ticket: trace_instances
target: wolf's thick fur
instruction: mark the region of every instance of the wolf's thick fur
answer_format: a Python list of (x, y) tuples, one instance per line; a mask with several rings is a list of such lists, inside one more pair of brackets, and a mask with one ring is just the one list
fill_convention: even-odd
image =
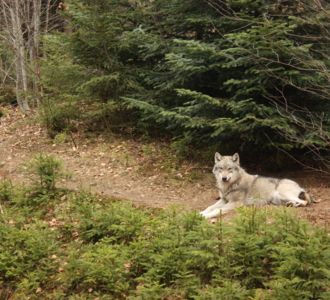
[(305, 191), (299, 184), (294, 181), (287, 179), (280, 179), (248, 174), (240, 165), (239, 156), (236, 152), (233, 156), (222, 156), (217, 152), (215, 155), (215, 164), (213, 170), (219, 191), (220, 200), (200, 213), (207, 218), (213, 218), (232, 210), (237, 207), (245, 205), (263, 205), (270, 204), (279, 205), (306, 206), (310, 199), (309, 195)]

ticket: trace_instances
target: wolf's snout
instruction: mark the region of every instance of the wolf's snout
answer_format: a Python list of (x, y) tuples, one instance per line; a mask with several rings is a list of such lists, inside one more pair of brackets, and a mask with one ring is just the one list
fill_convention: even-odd
[(225, 176), (223, 176), (222, 179), (222, 181), (226, 182), (229, 181), (229, 177)]

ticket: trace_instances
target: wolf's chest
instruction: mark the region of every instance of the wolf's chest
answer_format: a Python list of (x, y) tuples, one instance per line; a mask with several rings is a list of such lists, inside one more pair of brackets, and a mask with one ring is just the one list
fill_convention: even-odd
[(231, 202), (244, 201), (248, 193), (248, 189), (242, 186), (233, 186), (232, 188), (226, 191), (224, 191), (220, 190), (220, 195), (222, 199), (226, 202)]

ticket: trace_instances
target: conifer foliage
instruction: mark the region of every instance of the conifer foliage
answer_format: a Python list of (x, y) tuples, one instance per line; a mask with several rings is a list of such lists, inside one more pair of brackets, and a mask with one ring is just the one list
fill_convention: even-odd
[(295, 216), (290, 208), (257, 209), (252, 207), (241, 209), (237, 218), (210, 224), (196, 212), (187, 213), (175, 208), (159, 211), (134, 208), (130, 203), (102, 197), (84, 192), (75, 192), (58, 189), (54, 191), (45, 190), (43, 194), (30, 192), (31, 187), (20, 188), (7, 182), (0, 182), (0, 202), (2, 210), (0, 217), (0, 299), (188, 299), (225, 299), (232, 300), (263, 299), (267, 300), (298, 299), (310, 300), (329, 299), (330, 267), (330, 239), (327, 231), (307, 224)]
[(265, 150), (279, 147), (286, 150), (309, 149), (316, 155), (323, 154), (329, 143), (329, 54), (328, 50), (329, 28), (329, 4), (325, 1), (282, 1), (190, 0), (122, 1), (102, 0), (93, 1), (79, 0), (71, 15), (74, 25), (73, 45), (75, 58), (89, 67), (97, 68), (98, 75), (85, 84), (104, 101), (115, 100), (138, 112), (140, 128), (146, 129), (157, 126), (160, 130), (188, 143), (203, 145), (215, 144), (230, 151), (238, 148), (242, 151), (256, 148)]

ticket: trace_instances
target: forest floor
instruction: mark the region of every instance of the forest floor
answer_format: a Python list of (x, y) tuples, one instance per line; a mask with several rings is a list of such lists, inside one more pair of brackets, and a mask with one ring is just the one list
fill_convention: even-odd
[[(167, 144), (163, 142), (151, 142), (147, 140), (124, 138), (113, 134), (97, 136), (79, 132), (73, 134), (74, 142), (69, 138), (63, 135), (53, 140), (48, 137), (46, 131), (39, 123), (36, 116), (24, 117), (15, 109), (5, 109), (5, 115), (0, 120), (0, 178), (6, 178), (18, 183), (27, 183), (30, 179), (25, 164), (35, 155), (39, 153), (51, 154), (63, 161), (64, 167), (71, 175), (69, 179), (62, 180), (61, 185), (71, 189), (83, 189), (87, 191), (130, 201), (139, 206), (163, 208), (176, 204), (186, 210), (201, 210), (213, 203), (217, 196), (217, 192), (214, 179), (211, 173), (211, 167), (204, 167), (195, 163), (179, 162)], [(271, 175), (275, 177), (286, 177), (294, 179), (307, 189), (313, 197), (321, 202), (302, 208), (297, 208), (298, 214), (312, 223), (330, 229), (330, 177), (317, 172), (298, 171)]]

